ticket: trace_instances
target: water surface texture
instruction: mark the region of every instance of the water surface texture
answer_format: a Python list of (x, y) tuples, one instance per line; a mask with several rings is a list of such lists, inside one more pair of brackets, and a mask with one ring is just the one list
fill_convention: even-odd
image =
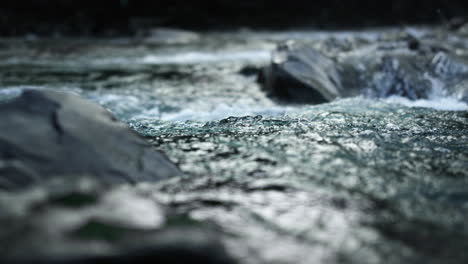
[[(179, 166), (186, 176), (159, 183), (118, 187), (114, 194), (103, 194), (105, 203), (94, 207), (103, 211), (110, 198), (128, 210), (121, 216), (136, 228), (160, 228), (167, 218), (158, 212), (160, 206), (198, 223), (210, 226), (231, 254), (242, 263), (467, 263), (468, 254), (468, 105), (457, 98), (439, 93), (428, 99), (413, 101), (399, 97), (377, 99), (361, 97), (342, 99), (319, 105), (296, 105), (279, 103), (268, 97), (257, 82), (257, 71), (270, 62), (270, 54), (278, 42), (294, 39), (321, 46), (331, 39), (369, 41), (399, 33), (400, 28), (359, 32), (258, 32), (206, 33), (187, 43), (164, 45), (129, 39), (102, 40), (98, 39), (6, 39), (0, 41), (0, 100), (4, 101), (15, 97), (24, 89), (50, 89), (74, 92), (102, 105), (144, 137)], [(3, 255), (14, 256), (28, 250), (44, 256), (70, 254), (106, 254), (113, 251), (113, 243), (96, 236), (90, 241), (77, 240), (65, 229), (54, 233), (51, 226), (81, 226), (85, 217), (68, 209), (58, 209), (41, 194), (32, 192), (23, 194), (0, 193), (0, 204), (13, 207), (0, 214), (0, 223), (15, 223), (11, 230), (0, 230), (0, 244), (13, 244), (0, 250)], [(458, 43), (459, 53), (468, 53), (468, 40), (458, 35), (447, 35), (446, 40)], [(437, 34), (427, 29), (408, 28), (402, 31), (417, 37)], [(52, 210), (46, 214), (28, 205), (39, 200)], [(52, 242), (46, 245), (37, 242), (44, 238)], [(16, 200), (15, 208), (10, 202)]]

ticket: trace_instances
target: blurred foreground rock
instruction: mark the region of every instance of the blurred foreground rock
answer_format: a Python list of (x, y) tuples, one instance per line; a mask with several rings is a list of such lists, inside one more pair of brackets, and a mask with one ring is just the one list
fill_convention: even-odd
[(4, 104), (0, 105), (0, 189), (16, 189), (55, 177), (76, 176), (92, 176), (106, 183), (135, 183), (145, 181), (152, 182), (182, 174), (165, 156), (156, 151), (141, 138), (127, 127), (113, 118), (111, 114), (101, 107), (70, 94), (48, 91), (25, 91), (20, 97)]
[(10, 228), (0, 230), (0, 238), (2, 242), (0, 249), (0, 263), (155, 263), (205, 263), (209, 264), (226, 263), (235, 263), (225, 250), (215, 229), (203, 223), (192, 220), (185, 215), (177, 214), (166, 208), (149, 195), (126, 186), (110, 189), (90, 179), (69, 183), (63, 188), (53, 188), (53, 186), (40, 186), (18, 192), (0, 192), (0, 223)]

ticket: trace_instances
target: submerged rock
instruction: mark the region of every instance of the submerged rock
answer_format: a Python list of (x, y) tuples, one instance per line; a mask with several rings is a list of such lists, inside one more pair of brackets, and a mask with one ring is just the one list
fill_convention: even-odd
[(14, 189), (42, 181), (57, 176), (94, 176), (107, 183), (134, 183), (144, 181), (157, 181), (181, 174), (177, 167), (164, 156), (156, 151), (141, 138), (126, 126), (119, 122), (107, 111), (101, 107), (71, 94), (49, 91), (38, 91), (30, 90), (24, 92), (20, 97), (0, 105), (0, 175), (0, 189)]
[(466, 100), (466, 86), (462, 84), (468, 76), (468, 65), (467, 60), (445, 50), (445, 48), (428, 41), (423, 41), (413, 38), (384, 40), (379, 42), (362, 44), (355, 47), (337, 48), (330, 45), (314, 46), (292, 42), (285, 45), (280, 45), (273, 54), (271, 64), (265, 68), (261, 79), (265, 90), (275, 97), (283, 101), (299, 103), (321, 103), (331, 101), (337, 98), (357, 96), (377, 97), (402, 96), (413, 100), (431, 98), (439, 96), (453, 96), (461, 100)]

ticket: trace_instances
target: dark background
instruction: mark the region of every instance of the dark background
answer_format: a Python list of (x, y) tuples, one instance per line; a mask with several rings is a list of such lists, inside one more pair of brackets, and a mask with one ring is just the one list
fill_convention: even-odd
[(468, 0), (395, 0), (391, 1), (379, 0), (258, 0), (156, 0), (152, 1), (134, 0), (96, 0), (92, 1), (66, 0), (0, 0), (0, 35), (5, 36), (19, 35), (31, 33), (42, 35), (60, 34), (67, 35), (110, 35), (135, 34), (136, 30), (147, 27), (173, 27), (185, 29), (207, 30), (236, 29), (246, 27), (254, 29), (281, 29), (307, 27), (323, 29), (353, 28), (392, 25), (453, 23), (458, 24), (468, 16)]

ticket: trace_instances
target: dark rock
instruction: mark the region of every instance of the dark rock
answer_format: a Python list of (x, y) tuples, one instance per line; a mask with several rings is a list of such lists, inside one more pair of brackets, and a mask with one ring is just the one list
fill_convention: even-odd
[(211, 223), (192, 219), (188, 214), (181, 214), (159, 203), (145, 192), (138, 191), (138, 187), (109, 188), (94, 181), (82, 180), (87, 182), (86, 186), (81, 183), (67, 185), (64, 189), (56, 189), (43, 186), (18, 192), (5, 192), (0, 194), (0, 223), (11, 227), (0, 231), (0, 240), (3, 245), (0, 249), (0, 263), (205, 263), (235, 263), (223, 243), (225, 237), (219, 228)]
[(455, 31), (460, 29), (461, 28), (467, 23), (467, 19), (464, 17), (453, 17), (453, 18), (449, 20), (446, 26), (447, 26), (449, 30)]
[(166, 228), (159, 231), (137, 230), (118, 230), (117, 232), (134, 232), (133, 237), (127, 235), (126, 239), (133, 239), (133, 241), (138, 241), (136, 234), (145, 239), (146, 246), (128, 246), (130, 248), (114, 255), (102, 256), (84, 256), (62, 257), (56, 258), (52, 257), (46, 258), (42, 257), (31, 259), (27, 258), (21, 259), (5, 259), (6, 263), (24, 264), (33, 262), (36, 263), (55, 263), (68, 264), (99, 263), (112, 264), (147, 263), (158, 263), (162, 264), (177, 263), (194, 263), (217, 264), (221, 263), (230, 264), (238, 263), (230, 256), (215, 234), (206, 230), (190, 227), (183, 227), (181, 228)]
[(418, 39), (414, 38), (410, 38), (409, 40), (408, 38), (408, 48), (411, 50), (418, 50), (420, 47), (420, 43)]
[(9, 102), (0, 105), (0, 146), (0, 189), (14, 189), (42, 181), (57, 176), (94, 176), (107, 183), (135, 183), (143, 181), (155, 181), (182, 174), (166, 157), (152, 149), (145, 141), (123, 124), (119, 122), (107, 111), (99, 106), (71, 94), (49, 91), (38, 91), (30, 90), (24, 92), (21, 96)]
[(335, 63), (329, 58), (325, 56), (318, 51), (310, 47), (302, 45), (298, 45), (292, 41), (281, 46), (273, 53), (271, 65), (265, 69), (261, 77), (264, 87), (268, 93), (282, 100), (303, 103), (321, 103), (330, 101), (340, 96), (341, 82)]
[[(435, 96), (454, 96), (462, 101), (466, 92), (466, 85), (462, 85), (468, 76), (468, 63), (463, 59), (449, 52), (434, 48), (433, 43), (411, 38), (402, 42), (398, 39), (382, 41), (378, 43), (366, 44), (351, 49), (337, 48), (331, 51), (329, 45), (321, 48), (325, 51), (315, 49), (305, 44), (290, 43), (279, 46), (273, 55), (271, 64), (260, 74), (259, 79), (265, 89), (271, 95), (283, 101), (297, 103), (310, 103), (315, 104), (331, 101), (335, 99), (356, 96), (364, 96), (382, 98), (396, 95), (408, 98), (412, 100), (431, 98)], [(443, 83), (444, 87), (439, 86)]]
[(261, 68), (256, 66), (248, 65), (239, 70), (239, 74), (243, 75), (244, 76), (251, 77), (249, 76), (254, 76), (258, 75), (261, 71)]
[(425, 79), (418, 64), (413, 57), (399, 56), (401, 57), (385, 56), (378, 63), (369, 67), (372, 81), (368, 88), (372, 89), (368, 92), (375, 97), (383, 98), (395, 95), (405, 97), (413, 100), (421, 98), (427, 98), (431, 90), (431, 84), (428, 79)]
[(154, 233), (154, 238), (149, 240), (148, 246), (132, 250), (122, 256), (104, 257), (89, 259), (83, 259), (87, 261), (93, 260), (97, 263), (111, 263), (115, 264), (134, 263), (192, 263), (219, 264), (219, 263), (232, 264), (237, 263), (226, 251), (219, 239), (212, 231), (204, 230), (203, 228), (185, 227), (182, 226), (177, 228), (170, 227)]

